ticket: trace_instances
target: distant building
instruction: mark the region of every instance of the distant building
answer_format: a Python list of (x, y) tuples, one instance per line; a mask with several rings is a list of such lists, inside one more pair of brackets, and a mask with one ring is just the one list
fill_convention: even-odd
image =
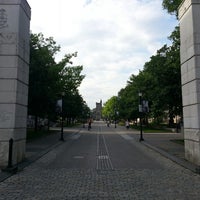
[(102, 101), (101, 99), (100, 103), (97, 103), (96, 101), (96, 106), (94, 116), (95, 120), (101, 120), (102, 118)]

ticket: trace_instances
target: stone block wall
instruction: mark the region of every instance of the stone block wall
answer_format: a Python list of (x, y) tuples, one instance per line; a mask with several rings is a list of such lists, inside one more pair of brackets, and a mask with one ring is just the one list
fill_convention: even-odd
[(14, 141), (13, 150), (13, 164), (15, 164), (22, 161), (25, 155), (26, 133), (27, 112), (28, 94), (29, 61), (30, 47), (30, 8), (26, 0), (0, 0), (0, 70), (0, 167), (5, 167), (8, 162), (8, 157), (9, 141), (12, 137)]
[(200, 0), (184, 0), (179, 8), (180, 33), (181, 43), (181, 62), (182, 88), (183, 106), (184, 128), (185, 152), (185, 157), (190, 161), (200, 166), (200, 22)]

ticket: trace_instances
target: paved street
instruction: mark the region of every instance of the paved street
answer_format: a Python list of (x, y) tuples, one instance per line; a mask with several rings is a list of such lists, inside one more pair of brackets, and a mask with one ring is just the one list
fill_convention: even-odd
[(10, 199), (39, 200), (49, 199), (54, 200), (66, 199), (97, 200), (103, 199), (107, 200), (112, 199), (117, 200), (125, 199), (129, 200), (142, 199), (178, 200), (189, 199), (199, 199), (200, 181), (200, 176), (186, 169), (166, 158), (142, 144), (138, 142), (138, 135), (131, 130), (127, 130), (123, 127), (114, 128), (114, 126), (108, 127), (102, 122), (96, 122), (92, 124), (92, 128), (89, 132), (86, 128), (82, 128), (79, 132), (75, 132), (67, 137), (65, 132), (66, 141), (54, 148), (39, 159), (28, 166), (21, 171), (0, 183), (0, 200)]

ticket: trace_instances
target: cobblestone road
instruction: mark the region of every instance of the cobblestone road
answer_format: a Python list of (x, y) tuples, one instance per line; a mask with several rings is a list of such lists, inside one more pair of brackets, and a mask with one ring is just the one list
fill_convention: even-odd
[(199, 195), (200, 187), (200, 176), (186, 169), (163, 157), (159, 154), (151, 150), (137, 142), (132, 141), (132, 145), (134, 145), (141, 150), (147, 155), (155, 158), (155, 161), (159, 163), (162, 167), (158, 169), (149, 169), (148, 166), (141, 169), (122, 168), (124, 169), (109, 168), (106, 170), (98, 170), (97, 168), (85, 169), (68, 168), (62, 167), (58, 168), (54, 167), (52, 169), (51, 164), (65, 148), (66, 144), (64, 143), (27, 167), (22, 171), (0, 183), (0, 200), (19, 200), (67, 200), (103, 200), (101, 199), (110, 200), (135, 200), (139, 199), (168, 200), (195, 200), (200, 199)]

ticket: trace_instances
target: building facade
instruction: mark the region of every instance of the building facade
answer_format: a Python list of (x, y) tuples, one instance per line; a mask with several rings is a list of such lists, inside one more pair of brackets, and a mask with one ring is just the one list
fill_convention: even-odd
[(98, 121), (102, 119), (102, 100), (98, 103), (97, 101), (96, 103), (95, 116), (95, 120), (99, 120)]

